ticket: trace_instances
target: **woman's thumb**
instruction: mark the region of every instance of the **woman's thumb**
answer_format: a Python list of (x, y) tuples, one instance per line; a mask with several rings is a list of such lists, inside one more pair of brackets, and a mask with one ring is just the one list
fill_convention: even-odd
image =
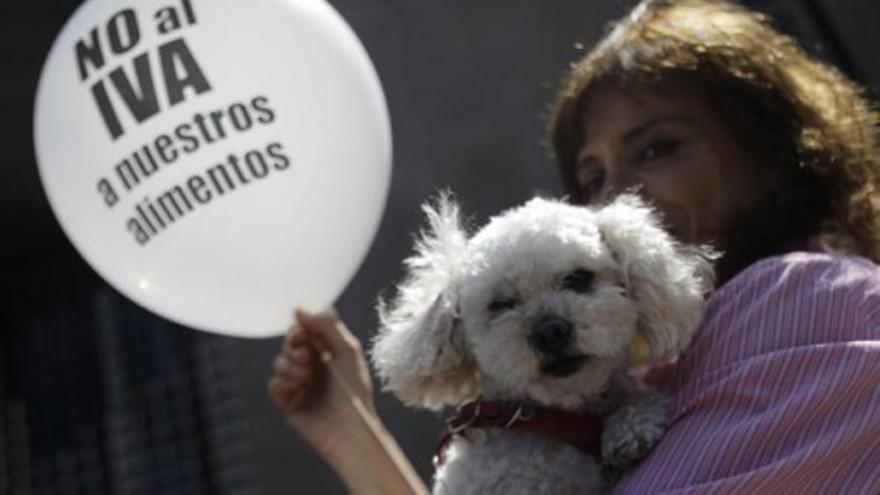
[(332, 355), (337, 355), (344, 352), (349, 352), (358, 345), (357, 339), (353, 336), (335, 314), (328, 312), (324, 312), (312, 314), (302, 310), (297, 310), (295, 316), (298, 323), (306, 333), (310, 340), (321, 353), (328, 352)]

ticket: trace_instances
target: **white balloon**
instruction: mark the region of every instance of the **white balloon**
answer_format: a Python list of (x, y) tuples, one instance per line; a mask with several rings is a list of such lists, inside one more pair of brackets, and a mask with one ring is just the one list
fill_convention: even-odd
[(137, 303), (169, 319), (194, 328), (235, 336), (258, 337), (282, 334), (291, 323), (294, 306), (315, 310), (328, 307), (340, 294), (363, 260), (380, 221), (390, 181), (391, 136), (386, 104), (377, 75), (362, 45), (344, 21), (324, 0), (178, 0), (152, 1), (88, 0), (75, 12), (55, 41), (42, 71), (36, 98), (34, 133), (40, 175), (55, 215), (76, 249), (110, 284)]

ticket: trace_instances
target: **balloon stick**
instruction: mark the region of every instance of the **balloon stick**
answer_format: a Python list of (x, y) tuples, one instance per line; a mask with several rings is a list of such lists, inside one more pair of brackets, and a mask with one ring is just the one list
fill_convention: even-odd
[[(376, 416), (368, 412), (362, 400), (357, 396), (339, 368), (331, 353), (326, 350), (320, 350), (320, 358), (330, 371), (331, 376), (342, 389), (361, 420), (367, 427), (370, 433), (379, 445), (389, 447), (380, 424)], [(401, 453), (396, 448), (388, 452), (392, 461), (409, 486), (411, 493), (418, 494), (426, 494), (424, 487), (411, 468), (403, 462)]]

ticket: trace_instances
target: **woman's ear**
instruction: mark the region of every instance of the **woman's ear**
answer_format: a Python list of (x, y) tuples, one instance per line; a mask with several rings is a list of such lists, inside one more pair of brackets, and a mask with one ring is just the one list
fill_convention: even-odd
[(599, 229), (604, 241), (619, 263), (623, 282), (638, 308), (638, 338), (647, 343), (648, 353), (640, 350), (639, 354), (654, 362), (673, 358), (686, 347), (701, 319), (704, 300), (713, 283), (711, 260), (716, 256), (708, 249), (681, 245), (662, 229), (656, 213), (635, 195), (621, 195), (618, 199), (598, 211)]
[(446, 405), (456, 405), (477, 393), (478, 375), (467, 348), (458, 313), (456, 281), (467, 247), (467, 237), (461, 225), (458, 207), (447, 194), (441, 194), (436, 206), (428, 205), (423, 206), (429, 222), (429, 229), (423, 232), (416, 244), (416, 254), (407, 260), (408, 274), (391, 303), (379, 302), (380, 331), (373, 342), (371, 357), (386, 390), (392, 391), (405, 403), (437, 410)]

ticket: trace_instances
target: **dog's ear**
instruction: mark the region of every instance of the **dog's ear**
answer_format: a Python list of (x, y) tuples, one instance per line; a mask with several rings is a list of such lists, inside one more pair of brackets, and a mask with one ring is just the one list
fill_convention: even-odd
[(405, 403), (437, 410), (446, 405), (455, 405), (477, 394), (478, 375), (466, 345), (459, 318), (456, 282), (467, 247), (467, 236), (461, 225), (458, 208), (448, 194), (441, 194), (436, 206), (424, 205), (430, 228), (422, 232), (416, 244), (416, 254), (405, 261), (409, 272), (391, 303), (379, 302), (380, 331), (373, 342), (371, 357), (386, 390), (392, 391)]
[(598, 211), (599, 228), (604, 241), (620, 265), (623, 282), (629, 294), (636, 302), (639, 313), (638, 339), (647, 344), (647, 348), (638, 353), (643, 360), (655, 362), (672, 358), (686, 347), (702, 316), (704, 297), (713, 285), (713, 271), (711, 261), (716, 257), (710, 249), (683, 245), (674, 240), (662, 227), (656, 213), (635, 195), (625, 194)]

